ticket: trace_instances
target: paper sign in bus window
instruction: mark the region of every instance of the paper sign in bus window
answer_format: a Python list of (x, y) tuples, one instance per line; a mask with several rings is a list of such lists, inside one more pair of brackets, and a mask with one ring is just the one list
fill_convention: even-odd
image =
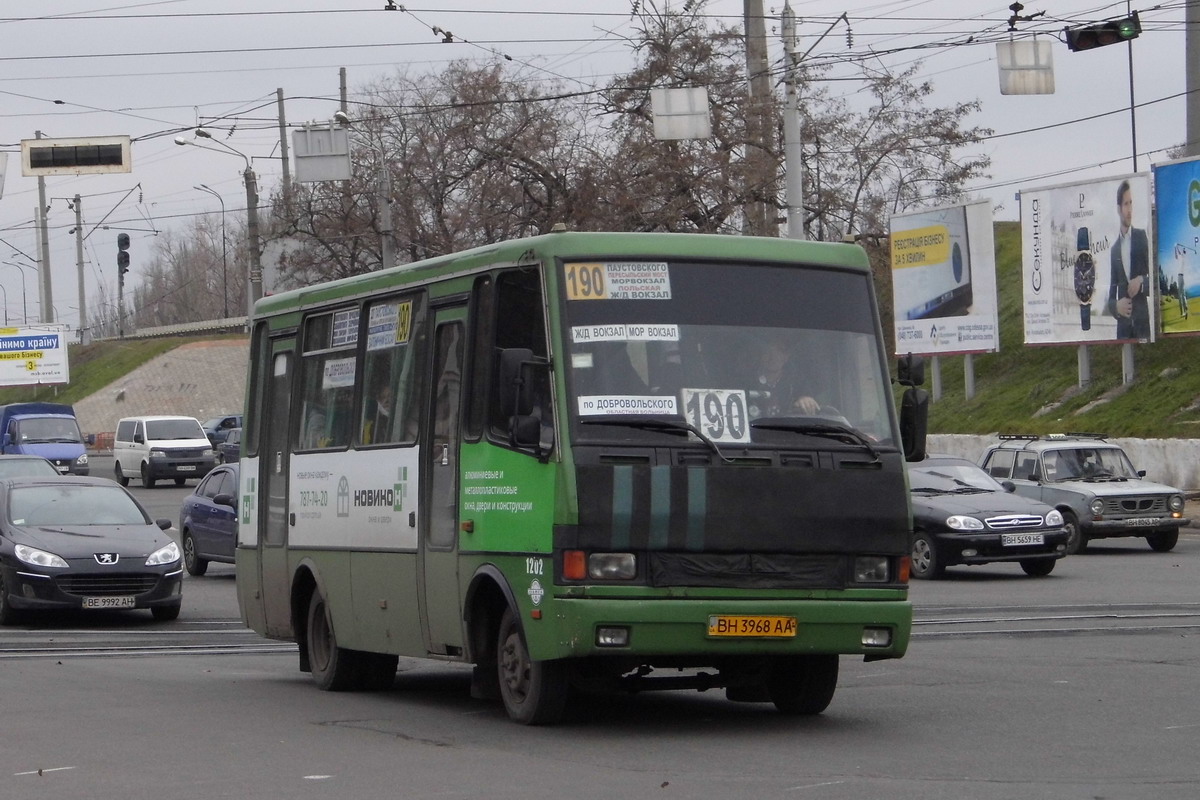
[(615, 262), (593, 263), (576, 262), (563, 265), (567, 299), (573, 300), (671, 300), (671, 289), (669, 267), (666, 262)]
[(575, 326), (571, 328), (572, 343), (628, 341), (679, 341), (679, 326), (672, 324), (656, 324), (631, 323), (623, 324)]
[(614, 415), (677, 415), (677, 405), (675, 396), (594, 395), (578, 397), (578, 410), (580, 416)]

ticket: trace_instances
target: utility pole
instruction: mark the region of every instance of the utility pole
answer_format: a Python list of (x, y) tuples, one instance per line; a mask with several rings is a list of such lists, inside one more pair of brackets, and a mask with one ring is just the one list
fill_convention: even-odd
[(284, 101), (283, 88), (277, 88), (277, 104), (279, 125), (282, 167), (282, 189), (285, 200), (290, 199), (291, 185), (291, 179), (289, 167), (289, 154)]
[(1188, 2), (1185, 6), (1185, 33), (1186, 107), (1186, 134), (1185, 153), (1189, 156), (1200, 155), (1200, 4)]
[(75, 222), (77, 269), (77, 281), (79, 309), (79, 334), (81, 343), (87, 343), (89, 339), (86, 312), (84, 259), (83, 248), (82, 206), (80, 194), (75, 194), (73, 201), (76, 221)]
[(798, 64), (795, 53), (795, 40), (796, 34), (795, 17), (789, 3), (785, 2), (782, 21), (782, 32), (785, 55), (786, 87), (786, 100), (784, 114), (786, 199), (787, 211), (787, 238), (802, 240), (807, 239), (804, 227), (802, 128), (798, 95)]
[[(51, 274), (48, 233), (48, 210), (46, 200), (45, 177), (39, 174), (38, 179), (38, 215), (40, 251), (39, 255), (41, 322), (47, 324), (55, 322), (52, 299)], [(35, 138), (40, 139), (44, 136), (40, 130), (35, 132)]]
[(253, 317), (254, 303), (262, 297), (261, 245), (259, 235), (258, 197), (256, 178), (248, 158), (244, 175), (247, 200), (247, 231), (250, 249), (249, 258), (250, 258), (249, 273), (250, 284), (248, 288), (248, 309), (247, 324)]
[(748, 201), (745, 209), (747, 233), (751, 235), (773, 235), (774, 210), (766, 200), (772, 196), (776, 178), (771, 120), (772, 100), (772, 84), (767, 52), (766, 31), (762, 0), (744, 0), (744, 22), (746, 37), (746, 55), (749, 93), (747, 108), (747, 176), (750, 190), (758, 194), (760, 199)]

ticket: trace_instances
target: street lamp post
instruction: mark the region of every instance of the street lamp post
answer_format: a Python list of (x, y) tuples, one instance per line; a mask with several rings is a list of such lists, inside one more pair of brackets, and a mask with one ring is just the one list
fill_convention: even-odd
[(26, 285), (24, 275), (24, 265), (15, 262), (5, 261), (0, 263), (18, 268), (21, 277), (22, 293), (22, 324), (28, 324), (27, 309), (27, 302)]
[[(378, 201), (380, 217), (381, 261), (381, 269), (387, 269), (395, 265), (393, 237), (393, 224), (391, 211), (392, 195), (392, 187), (390, 171), (382, 144), (377, 148), (367, 139), (368, 147), (378, 155), (380, 172), (378, 178)], [(352, 119), (344, 112), (339, 110), (333, 114), (333, 120), (346, 127), (352, 127)]]
[(225, 217), (225, 205), (222, 196), (214, 190), (204, 184), (198, 184), (195, 188), (213, 195), (217, 198), (221, 205), (222, 223), (222, 260), (223, 267), (222, 271), (223, 289), (223, 318), (227, 319), (229, 315), (228, 306), (227, 275), (227, 247)]
[[(196, 136), (210, 140), (246, 161), (243, 175), (247, 198), (247, 235), (249, 250), (249, 259), (247, 267), (248, 301), (247, 324), (252, 317), (255, 302), (262, 297), (262, 275), (259, 230), (257, 185), (250, 158), (240, 151), (225, 143), (212, 138), (211, 134), (199, 127), (195, 131)], [(192, 140), (177, 136), (174, 140), (177, 145), (190, 145), (217, 152), (225, 152), (214, 148), (205, 147)]]
[(7, 299), (7, 292), (5, 287), (0, 283), (0, 291), (3, 295), (4, 309), (4, 326), (8, 328), (9, 322), (8, 318)]

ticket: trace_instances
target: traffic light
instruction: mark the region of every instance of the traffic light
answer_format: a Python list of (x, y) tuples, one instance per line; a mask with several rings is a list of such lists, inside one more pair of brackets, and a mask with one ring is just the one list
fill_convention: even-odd
[(1142, 29), (1138, 13), (1134, 11), (1130, 17), (1089, 24), (1081, 27), (1064, 29), (1068, 48), (1072, 51), (1081, 51), (1132, 40), (1140, 35)]
[(120, 277), (128, 272), (130, 260), (129, 252), (130, 240), (128, 234), (124, 233), (119, 233), (117, 237), (117, 244), (118, 248), (117, 261)]

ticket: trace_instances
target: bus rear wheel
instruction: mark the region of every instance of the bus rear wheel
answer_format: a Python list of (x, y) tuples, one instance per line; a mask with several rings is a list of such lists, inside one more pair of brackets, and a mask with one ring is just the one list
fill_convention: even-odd
[(767, 685), (770, 698), (780, 712), (789, 715), (813, 715), (821, 713), (828, 707), (835, 693), (839, 669), (839, 657), (835, 654), (820, 654), (779, 658), (772, 666)]
[(508, 607), (501, 618), (497, 643), (497, 665), (500, 693), (508, 716), (518, 723), (530, 725), (551, 724), (562, 718), (569, 691), (568, 669), (562, 661), (536, 661), (531, 658), (521, 627), (513, 610)]
[(327, 606), (323, 596), (319, 590), (315, 590), (311, 597), (307, 616), (306, 643), (311, 673), (319, 688), (329, 691), (342, 691), (355, 688), (357, 673), (355, 652), (338, 647), (336, 636), (329, 618)]

